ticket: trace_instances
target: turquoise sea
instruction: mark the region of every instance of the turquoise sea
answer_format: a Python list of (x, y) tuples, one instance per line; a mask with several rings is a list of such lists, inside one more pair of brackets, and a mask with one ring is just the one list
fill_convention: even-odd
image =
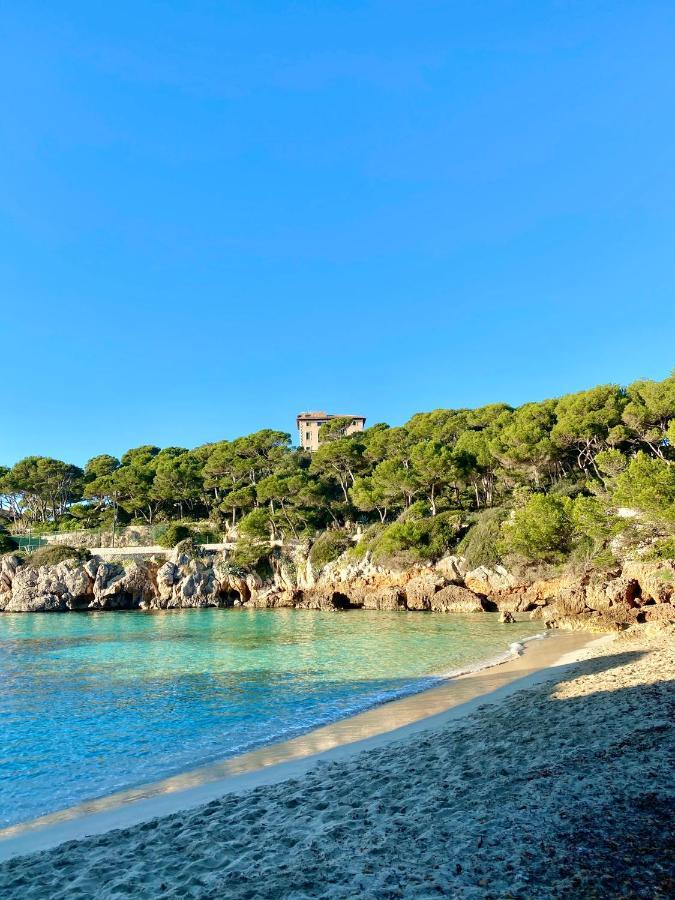
[(0, 614), (0, 828), (126, 788), (152, 781), (299, 734), (402, 695), (430, 687), (452, 671), (471, 669), (504, 653), (512, 642), (537, 634), (536, 623), (500, 626), (496, 614), (460, 616), (374, 612), (328, 613), (294, 610), (210, 610), (140, 613)]

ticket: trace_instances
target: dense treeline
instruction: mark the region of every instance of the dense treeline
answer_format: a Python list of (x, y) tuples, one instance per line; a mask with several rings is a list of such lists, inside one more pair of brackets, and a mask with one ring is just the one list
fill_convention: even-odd
[(223, 528), (237, 528), (243, 555), (253, 558), (267, 539), (313, 539), (328, 529), (318, 546), (341, 548), (340, 530), (358, 523), (366, 532), (359, 551), (372, 550), (376, 555), (433, 556), (461, 541), (464, 551), (482, 557), (509, 552), (536, 559), (557, 559), (577, 550), (601, 556), (623, 525), (616, 507), (633, 507), (666, 529), (675, 525), (675, 374), (661, 382), (639, 381), (626, 388), (609, 385), (515, 408), (499, 403), (477, 409), (443, 410), (417, 414), (401, 428), (378, 425), (346, 437), (341, 419), (322, 427), (322, 446), (313, 455), (292, 447), (289, 434), (269, 430), (192, 449), (144, 446), (129, 450), (119, 459), (105, 454), (93, 458), (83, 468), (45, 457), (28, 457), (9, 469), (0, 469), (0, 498), (19, 524), (66, 528), (105, 525), (113, 521), (154, 523), (182, 519), (209, 519)]

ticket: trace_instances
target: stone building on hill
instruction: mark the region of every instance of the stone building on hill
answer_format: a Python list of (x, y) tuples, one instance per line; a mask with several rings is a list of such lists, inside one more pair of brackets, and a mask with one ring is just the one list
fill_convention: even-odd
[(296, 420), (300, 445), (306, 450), (313, 452), (320, 446), (319, 431), (321, 426), (336, 418), (350, 419), (351, 423), (346, 426), (344, 434), (351, 434), (355, 432), (363, 431), (367, 419), (363, 416), (330, 414), (319, 411), (311, 411), (298, 414)]

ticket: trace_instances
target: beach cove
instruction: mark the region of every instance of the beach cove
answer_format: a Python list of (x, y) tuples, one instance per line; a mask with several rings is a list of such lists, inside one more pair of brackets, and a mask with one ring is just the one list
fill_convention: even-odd
[[(450, 708), (433, 715), (433, 698), (447, 688), (441, 687), (378, 708), (376, 712), (432, 698), (427, 715), (394, 731), (358, 735), (323, 751), (314, 731), (313, 746), (322, 752), (286, 758), (275, 753), (255, 771), (233, 771), (220, 781), (200, 772), (196, 784), (175, 785), (135, 802), (146, 804), (141, 823), (74, 841), (40, 854), (12, 858), (0, 868), (2, 896), (116, 896), (121, 890), (136, 896), (318, 896), (569, 896), (589, 888), (602, 876), (623, 879), (629, 885), (669, 883), (672, 873), (665, 851), (672, 806), (672, 772), (653, 761), (672, 750), (672, 677), (675, 664), (672, 637), (642, 629), (635, 635), (586, 640), (551, 667), (534, 672), (526, 659), (551, 640), (536, 642), (516, 661), (530, 671)], [(629, 814), (634, 824), (631, 839), (654, 847), (647, 872), (644, 855), (608, 872), (602, 870), (602, 853), (615, 853), (617, 821)], [(114, 829), (139, 813), (128, 803), (90, 813), (88, 828)], [(47, 843), (77, 835), (87, 818), (84, 810), (81, 816), (48, 825), (41, 838)], [(0, 853), (26, 853), (39, 847), (39, 829), (6, 840)], [(573, 836), (591, 827), (592, 840), (580, 857)], [(486, 677), (480, 673), (451, 681), (450, 685)], [(487, 670), (491, 676), (512, 663)]]

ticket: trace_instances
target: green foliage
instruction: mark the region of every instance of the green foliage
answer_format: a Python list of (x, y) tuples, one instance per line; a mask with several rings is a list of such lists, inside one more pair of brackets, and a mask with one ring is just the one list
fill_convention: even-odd
[(312, 545), (309, 556), (311, 563), (316, 570), (321, 570), (329, 563), (339, 558), (351, 545), (349, 538), (344, 532), (328, 530), (322, 533)]
[(657, 455), (662, 457), (669, 438), (668, 430), (675, 416), (675, 374), (661, 382), (648, 381), (644, 380), (633, 383), (627, 390), (628, 402), (623, 412), (623, 420), (640, 441), (648, 447)]
[(10, 470), (4, 468), (0, 480), (0, 498), (6, 497), (10, 503), (27, 521), (47, 523), (64, 515), (70, 503), (80, 499), (83, 485), (83, 472), (79, 467), (49, 457), (30, 456), (16, 463)]
[(573, 524), (571, 516), (572, 502), (569, 498), (539, 494), (533, 496), (523, 508), (514, 511), (512, 518), (502, 526), (503, 548), (508, 553), (513, 553), (530, 560), (538, 560), (552, 562), (562, 560), (572, 548)]
[(237, 566), (246, 568), (257, 569), (268, 559), (270, 552), (269, 544), (257, 542), (248, 538), (243, 538), (237, 542), (230, 556), (232, 563)]
[(575, 447), (578, 452), (577, 463), (584, 468), (591, 464), (593, 448), (601, 449), (606, 446), (611, 429), (620, 424), (626, 403), (625, 391), (615, 385), (604, 385), (563, 397), (558, 401), (555, 412), (556, 422), (551, 431), (552, 440), (560, 447)]
[(614, 448), (598, 452), (595, 457), (595, 461), (596, 465), (602, 474), (612, 478), (618, 476), (628, 466), (628, 460), (625, 454)]
[(371, 552), (377, 540), (387, 526), (379, 522), (368, 527), (362, 534), (360, 539), (356, 544), (352, 544), (347, 551), (348, 558), (355, 560), (360, 560), (364, 558), (368, 552)]
[[(501, 514), (490, 515), (495, 508), (515, 511), (514, 520), (503, 525), (504, 550), (534, 559), (559, 560), (570, 554), (596, 560), (606, 553), (618, 525), (609, 502), (639, 507), (656, 530), (675, 525), (675, 375), (661, 381), (638, 381), (625, 389), (612, 384), (515, 408), (499, 402), (476, 409), (439, 409), (414, 415), (405, 425), (393, 428), (380, 423), (361, 433), (345, 435), (351, 419), (333, 419), (322, 431), (323, 443), (315, 454), (292, 448), (288, 433), (267, 429), (229, 441), (220, 441), (194, 448), (143, 446), (130, 449), (119, 458), (105, 453), (91, 458), (84, 468), (46, 457), (30, 456), (11, 467), (0, 467), (0, 507), (10, 510), (18, 526), (33, 533), (97, 527), (112, 528), (127, 522), (150, 525), (207, 519), (237, 532), (247, 559), (269, 551), (270, 543), (305, 540), (327, 529), (338, 532), (358, 521), (369, 533), (349, 554), (377, 553), (414, 560), (427, 557), (456, 536), (443, 533), (451, 509), (474, 523), (461, 544), (472, 559), (495, 560), (500, 552), (495, 534)], [(368, 529), (375, 523), (390, 523), (375, 534)], [(558, 516), (561, 530), (551, 532), (550, 521)]]
[(661, 459), (648, 456), (645, 452), (640, 451), (630, 462), (626, 469), (617, 476), (614, 497), (616, 503), (637, 508), (657, 521), (675, 525), (675, 466)]
[(91, 554), (85, 549), (56, 544), (41, 547), (29, 554), (26, 558), (26, 564), (35, 567), (55, 565), (66, 560), (72, 560), (78, 562), (84, 562), (91, 558)]
[(176, 547), (176, 545), (185, 540), (193, 537), (191, 529), (187, 526), (180, 523), (172, 523), (160, 533), (157, 539), (158, 544), (162, 547), (169, 549)]
[(322, 443), (328, 442), (347, 436), (347, 430), (354, 420), (350, 417), (335, 417), (321, 425), (319, 429), (319, 438)]
[(253, 510), (242, 519), (239, 525), (239, 533), (246, 538), (261, 541), (270, 539), (270, 516), (269, 512), (265, 507)]
[(432, 561), (441, 557), (455, 543), (459, 527), (459, 516), (455, 513), (443, 513), (431, 518), (394, 523), (386, 527), (371, 545), (374, 562), (392, 565), (406, 565), (423, 561)]
[(599, 498), (579, 495), (575, 498), (571, 508), (571, 517), (574, 529), (575, 546), (574, 553), (577, 558), (583, 558), (598, 565), (611, 565), (614, 561), (614, 557), (609, 548), (609, 542), (626, 527), (625, 521), (614, 516)]
[(663, 538), (655, 542), (651, 547), (645, 558), (651, 560), (675, 560), (675, 537)]
[(18, 548), (18, 544), (7, 531), (4, 527), (0, 525), (0, 554), (10, 553)]
[(493, 566), (501, 562), (501, 557), (499, 549), (501, 538), (501, 526), (507, 514), (506, 510), (494, 508), (485, 510), (475, 515), (473, 523), (461, 540), (457, 547), (457, 553), (465, 557), (470, 568), (475, 568), (482, 565)]

